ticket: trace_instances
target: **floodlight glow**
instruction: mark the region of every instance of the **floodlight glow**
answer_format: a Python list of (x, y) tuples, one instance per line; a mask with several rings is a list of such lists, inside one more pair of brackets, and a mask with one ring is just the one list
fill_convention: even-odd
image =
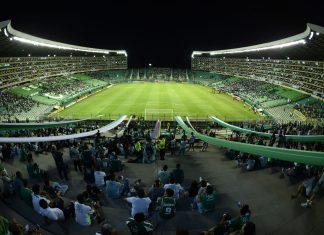
[(287, 47), (294, 46), (300, 44), (306, 44), (306, 42), (303, 38), (303, 40), (300, 40), (287, 43), (276, 45), (265, 47), (249, 49), (241, 50), (237, 50), (229, 51), (231, 50), (220, 52), (215, 51), (208, 54), (212, 55), (227, 54), (241, 53), (248, 52), (262, 51), (264, 50), (275, 49), (279, 49)]
[(310, 40), (313, 38), (314, 32), (311, 32), (309, 39)]
[(4, 32), (5, 36), (8, 37), (10, 36), (8, 34), (6, 29), (5, 27)]
[(98, 50), (82, 48), (78, 48), (66, 46), (52, 44), (41, 42), (31, 40), (19, 37), (14, 36), (13, 39), (20, 42), (25, 43), (31, 44), (35, 46), (41, 46), (53, 48), (57, 49), (68, 50), (80, 51), (84, 52), (97, 53), (101, 53), (108, 54), (111, 52), (115, 52), (118, 54), (125, 54), (123, 55), (127, 56), (127, 53), (124, 51), (114, 51), (102, 50)]
[(317, 37), (320, 33), (318, 32), (316, 32)]

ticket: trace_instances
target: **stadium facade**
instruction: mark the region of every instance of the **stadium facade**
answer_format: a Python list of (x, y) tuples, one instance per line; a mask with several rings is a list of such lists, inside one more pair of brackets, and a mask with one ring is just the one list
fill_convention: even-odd
[(267, 43), (250, 46), (231, 49), (210, 51), (193, 51), (192, 56), (192, 70), (200, 71), (198, 70), (213, 72), (220, 74), (258, 80), (295, 89), (318, 98), (324, 99), (324, 28), (313, 24), (307, 24), (306, 30), (299, 34), (279, 40)]
[(29, 82), (33, 80), (85, 72), (116, 69), (127, 69), (127, 54), (125, 50), (108, 50), (84, 47), (57, 42), (37, 37), (15, 30), (11, 25), (11, 20), (0, 22), (0, 89)]

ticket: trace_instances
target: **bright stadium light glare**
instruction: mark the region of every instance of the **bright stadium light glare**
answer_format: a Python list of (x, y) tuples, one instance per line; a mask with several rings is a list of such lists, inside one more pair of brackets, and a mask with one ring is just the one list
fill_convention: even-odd
[[(303, 38), (302, 40), (295, 41), (287, 43), (280, 44), (271, 46), (256, 48), (251, 49), (237, 50), (233, 50), (217, 51), (211, 52), (208, 54), (213, 55), (228, 54), (241, 53), (248, 52), (261, 51), (273, 49), (279, 49), (287, 47), (294, 46), (300, 44), (306, 44), (306, 42)], [(195, 51), (194, 53), (196, 54)]]
[(320, 33), (318, 32), (316, 32), (317, 37)]
[(69, 46), (52, 44), (43, 42), (36, 41), (28, 39), (15, 36), (14, 35), (13, 39), (20, 42), (25, 43), (31, 44), (35, 46), (41, 46), (53, 48), (58, 49), (66, 50), (70, 50), (86, 52), (95, 53), (108, 54), (111, 52), (115, 52), (118, 54), (124, 54), (126, 57), (127, 55), (126, 51), (117, 51), (99, 50), (83, 48), (78, 48)]
[(14, 38), (10, 38), (10, 41), (14, 40), (12, 39)]
[(28, 54), (28, 57), (32, 56), (30, 55), (32, 54)]
[(314, 33), (315, 32), (311, 32), (309, 38), (310, 41), (313, 37)]
[(5, 27), (4, 32), (5, 36), (8, 37), (10, 36), (8, 34), (6, 29)]

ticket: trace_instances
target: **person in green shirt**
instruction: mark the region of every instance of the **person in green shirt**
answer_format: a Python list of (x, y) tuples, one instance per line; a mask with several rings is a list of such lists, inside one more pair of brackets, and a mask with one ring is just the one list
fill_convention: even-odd
[(8, 221), (5, 217), (1, 216), (0, 217), (0, 234), (8, 234), (8, 227), (10, 223), (9, 220)]
[(144, 213), (136, 213), (133, 219), (132, 217), (127, 220), (126, 223), (132, 235), (146, 235), (153, 234), (154, 227), (150, 222), (145, 220), (145, 216)]
[(159, 209), (159, 214), (161, 218), (165, 219), (169, 219), (175, 216), (176, 210), (176, 202), (175, 198), (173, 198), (174, 191), (170, 188), (167, 188), (165, 192), (165, 196), (158, 198), (157, 202), (157, 206), (161, 209)]
[(227, 227), (229, 227), (231, 231), (233, 231), (241, 229), (243, 225), (249, 222), (250, 221), (251, 213), (250, 208), (249, 210), (249, 205), (246, 204), (242, 206), (240, 210), (240, 216), (232, 219), (227, 222)]
[(198, 207), (198, 211), (201, 213), (210, 212), (214, 210), (216, 205), (216, 195), (212, 186), (210, 185), (209, 184), (206, 188), (206, 191), (202, 193), (199, 197)]
[(32, 190), (27, 187), (27, 180), (23, 180), (23, 187), (21, 189), (20, 195), (22, 200), (28, 205), (28, 206), (33, 207), (32, 200)]

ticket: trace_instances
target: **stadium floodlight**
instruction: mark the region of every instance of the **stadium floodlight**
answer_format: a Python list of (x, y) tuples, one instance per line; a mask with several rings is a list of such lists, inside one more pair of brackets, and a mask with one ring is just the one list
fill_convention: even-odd
[(12, 39), (14, 38), (10, 38), (10, 41), (14, 40)]
[(311, 40), (313, 38), (314, 32), (311, 32), (309, 38), (307, 39)]
[(28, 57), (32, 56), (30, 55), (32, 54), (28, 54)]
[(318, 32), (316, 32), (317, 37), (320, 33)]
[(8, 37), (10, 36), (8, 34), (6, 29), (5, 27), (4, 32), (5, 36)]
[(287, 47), (294, 46), (300, 44), (306, 44), (306, 42), (303, 38), (302, 40), (299, 40), (291, 42), (275, 45), (263, 47), (250, 49), (237, 50), (233, 50), (217, 51), (211, 52), (208, 54), (212, 55), (229, 54), (239, 53), (250, 52), (261, 51), (273, 49), (279, 49)]
[(152, 65), (151, 63), (148, 64), (150, 68)]
[(44, 42), (37, 41), (19, 37), (15, 36), (14, 35), (13, 39), (20, 42), (25, 43), (31, 44), (35, 46), (41, 46), (53, 48), (57, 49), (68, 50), (78, 51), (94, 53), (107, 54), (108, 54), (111, 52), (115, 52), (118, 54), (124, 54), (126, 57), (127, 55), (126, 51), (112, 51), (96, 49), (90, 49), (84, 48), (78, 47), (80, 48), (75, 47), (62, 45), (52, 44)]

